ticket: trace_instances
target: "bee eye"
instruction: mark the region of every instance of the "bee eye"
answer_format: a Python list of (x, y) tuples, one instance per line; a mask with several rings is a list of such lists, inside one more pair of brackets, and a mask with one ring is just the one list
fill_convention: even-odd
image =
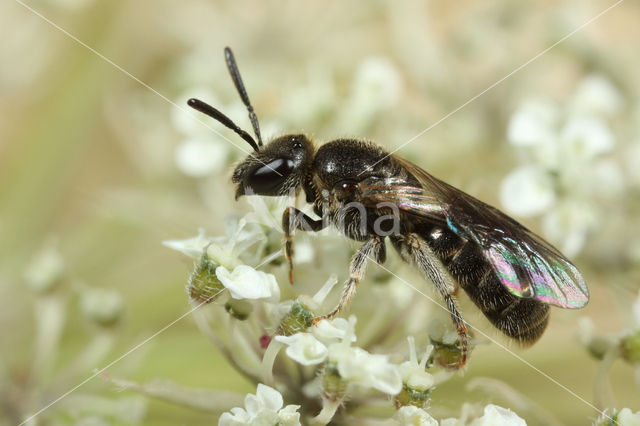
[(279, 158), (263, 165), (250, 173), (246, 180), (245, 185), (251, 188), (256, 194), (265, 195), (276, 195), (281, 185), (291, 173), (294, 168), (294, 162), (289, 159)]

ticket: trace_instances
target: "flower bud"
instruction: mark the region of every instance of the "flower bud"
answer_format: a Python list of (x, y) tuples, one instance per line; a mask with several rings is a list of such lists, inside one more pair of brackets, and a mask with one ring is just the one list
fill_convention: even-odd
[(451, 329), (443, 322), (436, 320), (429, 325), (429, 339), (434, 348), (431, 355), (434, 362), (445, 368), (449, 368), (460, 363), (462, 359), (462, 352), (460, 343), (457, 332)]
[(189, 296), (192, 301), (198, 304), (203, 303), (209, 303), (217, 298), (225, 288), (218, 278), (215, 271), (217, 266), (214, 262), (210, 260), (204, 250), (199, 262), (190, 276), (186, 289)]
[(44, 294), (52, 290), (61, 280), (64, 270), (64, 261), (56, 246), (50, 242), (44, 247), (36, 255), (29, 264), (25, 272), (25, 279), (33, 291)]
[(95, 288), (87, 290), (81, 295), (80, 303), (82, 312), (87, 319), (102, 326), (110, 326), (116, 323), (120, 318), (124, 307), (121, 295), (117, 292), (112, 290)]
[(346, 394), (348, 382), (340, 376), (337, 365), (332, 362), (327, 362), (322, 372), (322, 386), (324, 397), (331, 401), (341, 400)]
[(626, 361), (631, 364), (636, 364), (640, 363), (640, 330), (635, 330), (635, 331), (625, 336), (621, 339), (620, 344), (622, 358)]
[(396, 407), (413, 406), (424, 409), (428, 407), (431, 395), (433, 388), (428, 388), (425, 390), (419, 390), (410, 388), (408, 385), (404, 384), (402, 390), (399, 394), (395, 396), (394, 403)]
[(284, 315), (277, 330), (276, 335), (289, 336), (299, 332), (303, 332), (313, 324), (314, 313), (305, 305), (299, 302), (295, 302), (288, 313)]
[(433, 360), (442, 367), (446, 368), (450, 368), (453, 366), (459, 365), (462, 360), (462, 351), (458, 340), (453, 344), (447, 344), (430, 339), (431, 343), (434, 347), (433, 355)]

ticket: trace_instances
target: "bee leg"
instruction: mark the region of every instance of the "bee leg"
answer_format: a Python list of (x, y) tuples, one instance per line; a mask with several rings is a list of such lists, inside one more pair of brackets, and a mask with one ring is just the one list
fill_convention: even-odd
[(358, 250), (352, 259), (350, 266), (350, 277), (343, 291), (339, 304), (328, 314), (313, 318), (313, 324), (315, 325), (323, 319), (331, 319), (337, 315), (348, 306), (356, 291), (357, 285), (364, 277), (366, 270), (367, 260), (372, 257), (376, 262), (383, 263), (386, 257), (384, 238), (379, 236), (373, 236)]
[(293, 283), (293, 235), (295, 230), (298, 229), (304, 231), (312, 231), (316, 232), (321, 230), (327, 226), (328, 222), (321, 219), (316, 220), (311, 218), (303, 212), (294, 207), (290, 206), (285, 209), (282, 218), (282, 225), (285, 237), (285, 242), (284, 253), (289, 266), (289, 280), (292, 285)]
[(456, 327), (460, 342), (461, 358), (456, 364), (451, 365), (451, 367), (458, 368), (465, 366), (468, 352), (468, 333), (466, 325), (458, 309), (455, 297), (457, 290), (456, 286), (443, 266), (426, 242), (418, 234), (409, 234), (405, 239), (404, 244), (409, 256), (426, 277), (434, 283), (437, 289), (444, 299), (451, 317)]

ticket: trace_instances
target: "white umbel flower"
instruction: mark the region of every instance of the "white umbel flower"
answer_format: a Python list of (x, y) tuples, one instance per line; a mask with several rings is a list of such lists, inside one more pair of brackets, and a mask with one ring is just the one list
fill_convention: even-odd
[(618, 413), (616, 418), (618, 426), (640, 426), (640, 411), (634, 412), (630, 411), (632, 410), (628, 408), (623, 408)]
[(438, 426), (438, 422), (428, 413), (422, 409), (411, 405), (400, 408), (394, 416), (395, 424), (403, 426)]
[(229, 291), (232, 297), (236, 299), (263, 299), (272, 302), (278, 302), (280, 298), (280, 291), (274, 275), (259, 271), (247, 265), (240, 265), (230, 271), (223, 266), (216, 267), (216, 276), (220, 281)]
[(556, 105), (546, 100), (533, 100), (526, 103), (515, 111), (508, 125), (507, 134), (508, 139), (513, 145), (520, 146), (533, 146), (546, 144), (555, 139), (555, 128), (558, 109)]
[(212, 141), (211, 138), (207, 139), (201, 138), (188, 138), (181, 142), (175, 149), (175, 163), (178, 169), (185, 175), (196, 178), (204, 177), (210, 174), (218, 172), (224, 169), (227, 163), (228, 147), (221, 142)]
[(468, 425), (470, 426), (526, 426), (526, 422), (511, 410), (496, 405), (490, 404), (484, 408), (484, 413), (482, 417), (476, 419)]
[(403, 381), (410, 389), (418, 391), (426, 391), (433, 387), (435, 383), (432, 375), (425, 370), (427, 361), (433, 349), (432, 345), (427, 346), (425, 353), (420, 361), (418, 361), (415, 345), (415, 341), (413, 336), (408, 337), (410, 359), (399, 366), (399, 371)]
[(502, 203), (508, 211), (520, 216), (533, 216), (545, 212), (555, 201), (555, 193), (553, 181), (549, 174), (545, 173), (541, 168), (529, 166), (523, 166), (513, 171), (503, 180), (500, 190), (500, 195)]
[(195, 237), (179, 240), (167, 240), (162, 243), (165, 246), (178, 251), (193, 259), (199, 259), (202, 255), (205, 248), (211, 243), (212, 239), (206, 236), (204, 229), (199, 229), (199, 234)]
[(350, 326), (348, 321), (343, 318), (335, 318), (331, 320), (325, 319), (319, 322), (312, 330), (315, 337), (326, 343), (332, 343), (338, 340), (343, 340), (348, 337), (352, 343), (357, 340), (355, 334), (348, 332)]
[(286, 350), (286, 354), (295, 361), (303, 365), (314, 365), (322, 363), (326, 359), (328, 352), (327, 347), (319, 341), (310, 333), (297, 333), (290, 336), (276, 336), (275, 340), (288, 346)]
[(578, 88), (574, 97), (572, 108), (578, 111), (595, 114), (612, 115), (619, 111), (622, 106), (622, 97), (611, 81), (602, 75), (592, 74), (583, 79)]
[(25, 272), (25, 279), (31, 288), (38, 293), (44, 293), (52, 289), (61, 278), (64, 271), (64, 260), (54, 243), (49, 242), (35, 257), (29, 264)]
[(297, 405), (289, 405), (283, 408), (284, 403), (282, 396), (277, 390), (263, 384), (258, 384), (256, 395), (248, 394), (244, 399), (245, 409), (237, 407), (230, 410), (230, 413), (223, 413), (218, 422), (218, 426), (243, 426), (247, 425), (264, 426), (271, 425), (294, 426), (300, 425), (300, 414), (296, 411), (301, 407)]
[(389, 362), (388, 357), (384, 355), (372, 354), (358, 347), (352, 347), (343, 342), (333, 344), (329, 346), (329, 361), (336, 366), (339, 374), (342, 379), (359, 386), (376, 389), (387, 394), (394, 395), (400, 392), (402, 388), (402, 381), (397, 366)]

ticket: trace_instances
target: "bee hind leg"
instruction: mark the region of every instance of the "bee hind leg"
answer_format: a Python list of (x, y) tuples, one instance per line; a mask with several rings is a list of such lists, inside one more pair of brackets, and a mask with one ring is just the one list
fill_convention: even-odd
[(421, 271), (428, 279), (432, 281), (443, 298), (458, 333), (460, 344), (460, 360), (454, 364), (449, 366), (453, 368), (460, 368), (466, 364), (468, 352), (468, 331), (464, 320), (459, 312), (455, 295), (457, 292), (457, 287), (435, 254), (424, 240), (417, 234), (409, 234), (402, 242), (402, 249), (404, 257), (409, 258)]
[(285, 209), (282, 218), (282, 225), (285, 237), (284, 250), (285, 257), (289, 266), (289, 280), (292, 285), (293, 283), (293, 236), (296, 229), (304, 231), (311, 231), (316, 232), (325, 228), (329, 223), (320, 219), (317, 220), (313, 219), (295, 207), (290, 206)]
[(356, 291), (358, 283), (364, 278), (368, 259), (375, 259), (376, 262), (383, 263), (386, 257), (386, 250), (383, 237), (378, 236), (374, 236), (365, 242), (352, 258), (350, 266), (350, 277), (345, 286), (339, 304), (329, 313), (325, 315), (316, 317), (312, 320), (314, 325), (324, 319), (332, 319), (348, 306)]

